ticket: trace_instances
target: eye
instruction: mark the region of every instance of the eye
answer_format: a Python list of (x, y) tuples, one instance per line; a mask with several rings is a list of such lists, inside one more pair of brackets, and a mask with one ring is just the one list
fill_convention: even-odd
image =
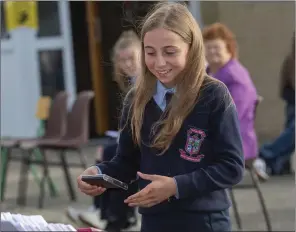
[(146, 52), (147, 55), (151, 56), (155, 55), (155, 52)]
[(165, 53), (168, 55), (173, 55), (177, 52), (173, 51), (166, 51)]

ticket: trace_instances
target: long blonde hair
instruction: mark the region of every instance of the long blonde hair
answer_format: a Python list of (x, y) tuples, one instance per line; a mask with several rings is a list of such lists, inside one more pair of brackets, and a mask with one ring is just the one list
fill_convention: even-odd
[(139, 37), (133, 30), (123, 31), (122, 33), (116, 42), (113, 48), (112, 52), (111, 59), (113, 63), (113, 79), (118, 85), (120, 89), (123, 93), (127, 93), (130, 88), (129, 77), (123, 72), (119, 66), (117, 59), (117, 53), (121, 50), (134, 46), (137, 47), (141, 48), (141, 43)]
[[(146, 17), (142, 25), (141, 34), (141, 40), (142, 42), (146, 33), (157, 28), (163, 28), (171, 31), (179, 35), (189, 46), (186, 65), (184, 69), (177, 78), (178, 82), (176, 86), (176, 91), (164, 115), (154, 126), (151, 133), (155, 132), (156, 127), (160, 129), (155, 135), (151, 146), (161, 151), (161, 155), (168, 149), (172, 141), (180, 129), (184, 120), (192, 110), (197, 102), (198, 96), (206, 75), (205, 66), (206, 67), (203, 41), (201, 31), (195, 20), (185, 5), (177, 3), (161, 2), (156, 5)], [(145, 64), (143, 47), (142, 43), (142, 74), (137, 80), (132, 92), (132, 96), (131, 101), (131, 105), (129, 110), (131, 127), (134, 142), (139, 145), (141, 144), (141, 128), (143, 123), (144, 113), (146, 105), (154, 95), (157, 79), (148, 69)]]

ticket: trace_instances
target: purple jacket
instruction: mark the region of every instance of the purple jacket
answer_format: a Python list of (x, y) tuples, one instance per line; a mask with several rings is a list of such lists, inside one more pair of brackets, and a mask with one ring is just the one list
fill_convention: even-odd
[(254, 122), (255, 120), (255, 109), (256, 105), (257, 95), (256, 89), (246, 68), (240, 63), (236, 59), (232, 59), (225, 65), (214, 75), (208, 72), (208, 74), (216, 78), (222, 82), (227, 86), (234, 101), (237, 109), (240, 126), (241, 134), (243, 142), (243, 148), (244, 152), (245, 160), (257, 157), (258, 148)]

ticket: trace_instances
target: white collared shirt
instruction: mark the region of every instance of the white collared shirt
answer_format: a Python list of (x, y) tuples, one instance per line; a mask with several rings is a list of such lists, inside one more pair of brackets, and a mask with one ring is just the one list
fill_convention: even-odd
[(167, 92), (174, 93), (176, 92), (176, 89), (174, 88), (167, 88), (159, 81), (157, 81), (157, 84), (155, 93), (153, 97), (155, 101), (162, 111), (164, 111), (166, 107), (166, 101), (165, 97)]

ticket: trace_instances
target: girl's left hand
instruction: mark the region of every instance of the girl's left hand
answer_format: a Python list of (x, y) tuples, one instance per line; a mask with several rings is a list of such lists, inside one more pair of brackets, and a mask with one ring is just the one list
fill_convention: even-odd
[(168, 198), (176, 194), (177, 190), (177, 187), (175, 182), (173, 178), (171, 177), (156, 175), (152, 175), (144, 174), (140, 172), (138, 172), (139, 177), (146, 180), (150, 180), (152, 182), (149, 184), (143, 189), (137, 193), (128, 197), (124, 202), (128, 204), (131, 207), (151, 207), (164, 201), (164, 200), (168, 200)]

